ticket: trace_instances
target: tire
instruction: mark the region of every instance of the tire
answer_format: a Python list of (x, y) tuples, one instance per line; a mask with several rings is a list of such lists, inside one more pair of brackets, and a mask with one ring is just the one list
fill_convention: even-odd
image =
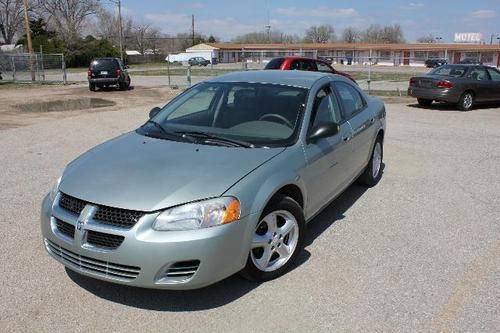
[(473, 109), (474, 105), (474, 94), (470, 91), (465, 91), (460, 98), (457, 106), (459, 110), (464, 111), (469, 111)]
[(425, 99), (421, 98), (417, 98), (417, 101), (420, 106), (430, 106), (433, 102), (433, 100)]
[(370, 160), (362, 175), (358, 179), (358, 183), (366, 186), (371, 187), (375, 186), (380, 180), (382, 176), (383, 149), (383, 140), (379, 135), (376, 140), (375, 144), (373, 148)]
[(91, 92), (95, 92), (96, 90), (96, 85), (92, 83), (89, 83), (89, 89)]
[(127, 85), (126, 82), (119, 82), (119, 90), (122, 91), (126, 90), (127, 89)]
[[(293, 265), (304, 246), (305, 220), (302, 209), (296, 201), (289, 197), (283, 196), (279, 196), (269, 203), (264, 210), (253, 235), (250, 250), (245, 268), (240, 272), (243, 277), (252, 281), (258, 281), (262, 282), (274, 279), (284, 274)], [(276, 228), (270, 226), (274, 220)]]

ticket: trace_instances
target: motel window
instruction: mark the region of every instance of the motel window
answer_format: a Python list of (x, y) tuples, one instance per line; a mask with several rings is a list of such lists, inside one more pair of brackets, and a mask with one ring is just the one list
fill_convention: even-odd
[(424, 51), (415, 51), (414, 54), (414, 58), (418, 60), (425, 60), (427, 57), (427, 53)]

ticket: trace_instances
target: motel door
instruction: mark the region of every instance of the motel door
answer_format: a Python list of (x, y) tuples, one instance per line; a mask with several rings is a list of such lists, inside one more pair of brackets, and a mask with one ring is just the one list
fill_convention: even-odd
[(461, 58), (461, 53), (459, 52), (455, 52), (454, 54), (454, 58), (453, 62), (454, 64), (458, 64), (460, 62)]
[(410, 65), (410, 51), (404, 51), (403, 54), (403, 65), (407, 66)]

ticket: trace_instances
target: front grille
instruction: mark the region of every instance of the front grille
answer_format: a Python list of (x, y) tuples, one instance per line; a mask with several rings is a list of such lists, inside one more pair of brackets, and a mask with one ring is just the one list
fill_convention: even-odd
[(186, 280), (190, 278), (195, 274), (198, 269), (200, 264), (200, 260), (191, 260), (189, 261), (177, 262), (168, 267), (165, 274), (166, 277), (177, 280)]
[(56, 223), (56, 227), (59, 232), (64, 235), (68, 237), (73, 239), (74, 238), (75, 230), (75, 226), (68, 223), (62, 221), (58, 219), (55, 219)]
[[(102, 224), (110, 225), (128, 229), (133, 227), (144, 214), (144, 212), (101, 206), (95, 205), (97, 206), (97, 210), (93, 219)], [(88, 202), (75, 198), (61, 192), (59, 203), (59, 206), (63, 209), (77, 215), (80, 215), (85, 206)]]
[(121, 227), (126, 228), (130, 228), (134, 226), (137, 222), (144, 214), (143, 212), (115, 208), (103, 206), (99, 206), (95, 215), (93, 218), (101, 223)]
[(63, 193), (62, 192), (60, 198), (59, 202), (59, 206), (64, 209), (77, 215), (80, 215), (81, 212), (84, 208), (87, 203), (84, 201), (70, 196)]
[(46, 247), (49, 252), (63, 261), (63, 263), (84, 272), (90, 273), (104, 277), (115, 278), (128, 281), (134, 280), (140, 273), (140, 267), (123, 265), (95, 259), (89, 257), (81, 256), (66, 249), (46, 239), (45, 241)]
[(108, 248), (111, 249), (115, 249), (119, 247), (124, 240), (124, 236), (115, 235), (88, 230), (87, 233), (87, 243), (95, 246)]

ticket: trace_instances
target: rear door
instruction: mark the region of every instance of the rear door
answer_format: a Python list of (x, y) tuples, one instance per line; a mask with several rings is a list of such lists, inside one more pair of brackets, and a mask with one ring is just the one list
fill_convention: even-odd
[(467, 75), (467, 78), (473, 89), (475, 94), (476, 101), (481, 102), (489, 101), (493, 98), (493, 94), (490, 77), (488, 73), (484, 67), (478, 66), (472, 68)]
[(375, 119), (375, 113), (369, 107), (365, 99), (357, 88), (350, 84), (339, 81), (335, 83), (335, 90), (342, 106), (343, 117), (348, 121), (352, 129), (352, 136), (349, 140), (351, 141), (350, 145), (352, 149), (351, 155), (348, 160), (351, 179), (357, 176), (366, 166), (370, 157), (373, 140), (375, 136), (375, 129), (374, 125)]

